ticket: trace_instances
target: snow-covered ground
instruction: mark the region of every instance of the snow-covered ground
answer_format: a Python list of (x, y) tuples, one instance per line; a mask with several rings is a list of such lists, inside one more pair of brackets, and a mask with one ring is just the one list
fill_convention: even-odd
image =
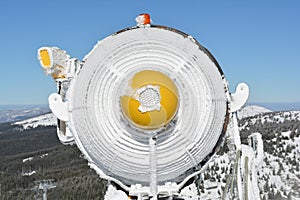
[(33, 160), (33, 157), (30, 157), (23, 159), (23, 163), (28, 162)]
[(36, 172), (35, 170), (34, 170), (30, 172), (26, 172), (22, 173), (22, 176), (31, 176), (37, 173)]
[[(43, 154), (39, 156), (35, 157), (31, 157), (25, 158), (23, 159), (23, 163), (25, 166), (28, 162), (29, 163), (35, 159), (42, 159), (46, 157), (47, 155), (48, 157), (48, 153), (44, 153), (46, 154)], [(24, 169), (27, 169), (22, 167), (22, 171), (21, 175), (24, 176), (31, 176), (37, 173), (37, 171), (36, 170), (32, 170), (31, 165), (30, 166), (29, 164), (30, 168), (26, 170)]]
[(259, 106), (254, 105), (251, 105), (243, 107), (239, 112), (238, 110), (238, 118), (241, 119), (243, 118), (250, 117), (260, 114), (265, 113), (272, 112), (272, 111), (266, 108)]
[[(264, 145), (269, 148), (264, 154), (264, 158), (261, 166), (258, 170), (258, 185), (260, 189), (260, 193), (261, 199), (269, 200), (270, 199), (295, 199), (300, 200), (300, 172), (299, 168), (300, 158), (300, 127), (299, 123), (300, 119), (300, 111), (291, 111), (271, 112), (266, 109), (250, 106), (252, 107), (246, 107), (240, 112), (244, 112), (242, 118), (244, 117), (255, 116), (251, 118), (245, 118), (245, 120), (240, 122), (240, 130), (246, 130), (249, 134), (253, 128), (262, 130), (261, 134), (265, 137), (264, 141)], [(210, 163), (208, 168), (202, 175), (203, 185), (200, 189), (200, 199), (221, 199), (224, 188), (226, 184), (226, 178), (230, 173), (229, 169), (231, 164), (227, 153), (216, 157), (214, 162)]]
[[(257, 124), (261, 124), (262, 127), (271, 123), (275, 128), (271, 128), (269, 133), (260, 132), (262, 135), (267, 134), (274, 134), (275, 135), (264, 140), (264, 144), (273, 148), (272, 151), (266, 151), (264, 161), (258, 173), (259, 185), (262, 199), (272, 199), (272, 195), (280, 194), (282, 198), (289, 199), (296, 199), (300, 200), (300, 189), (300, 173), (299, 169), (300, 157), (300, 145), (299, 126), (294, 124), (300, 121), (300, 111), (271, 112), (272, 111), (259, 106), (245, 106), (238, 114), (239, 119), (246, 119), (239, 124), (241, 132), (243, 130), (251, 131), (251, 126)], [(201, 174), (201, 185), (199, 189), (200, 193), (200, 199), (221, 199), (224, 186), (225, 188), (227, 178), (230, 173), (230, 168), (231, 162), (228, 155), (224, 154), (225, 155), (217, 155), (212, 163), (210, 163), (208, 169)], [(51, 113), (13, 123), (17, 125), (21, 125), (24, 129), (33, 128), (40, 126), (55, 126), (57, 122), (56, 117)], [(109, 190), (114, 197), (125, 198), (124, 195), (110, 188)], [(280, 130), (276, 128), (278, 124), (282, 124), (286, 122), (290, 123), (285, 130)], [(33, 158), (24, 158), (23, 163), (30, 162)], [(25, 176), (27, 176), (31, 173), (30, 169)], [(294, 137), (291, 135), (297, 135)], [(41, 156), (46, 156), (46, 154)]]
[(14, 109), (12, 108), (6, 108), (0, 109), (0, 123), (9, 122), (13, 122), (22, 120), (34, 117), (34, 116), (38, 116), (50, 112), (50, 110), (51, 109), (42, 107), (44, 108), (38, 107), (34, 108), (18, 108), (18, 107)]
[(35, 128), (39, 126), (55, 126), (57, 122), (57, 118), (51, 113), (47, 113), (49, 114), (46, 114), (31, 118), (26, 120), (20, 121), (14, 123), (15, 125), (19, 125), (23, 126), (24, 129), (33, 128)]

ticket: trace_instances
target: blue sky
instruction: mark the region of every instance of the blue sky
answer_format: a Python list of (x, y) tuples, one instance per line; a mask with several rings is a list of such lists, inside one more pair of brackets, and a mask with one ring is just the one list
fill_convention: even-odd
[(47, 104), (48, 95), (57, 91), (51, 77), (45, 77), (37, 59), (37, 49), (42, 46), (56, 46), (67, 51), (71, 56), (81, 59), (87, 54), (98, 41), (121, 29), (135, 25), (135, 18), (138, 14), (146, 12), (151, 15), (153, 23), (173, 27), (191, 35), (195, 38), (212, 53), (221, 66), (229, 83), (231, 91), (235, 90), (236, 85), (240, 82), (246, 82), (250, 87), (250, 95), (249, 102), (300, 102), (300, 1), (259, 0), (253, 1), (228, 1), (216, 0), (208, 1), (192, 0), (188, 1), (152, 0), (95, 0), (83, 1), (76, 0), (70, 1), (54, 0), (48, 1), (26, 0), (1, 0), (0, 5), (0, 68), (1, 72), (0, 85), (0, 104)]

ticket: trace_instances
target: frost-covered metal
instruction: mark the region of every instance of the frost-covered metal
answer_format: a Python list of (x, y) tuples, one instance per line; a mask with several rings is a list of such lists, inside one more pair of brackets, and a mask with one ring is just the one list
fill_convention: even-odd
[(180, 101), (177, 115), (169, 125), (158, 130), (157, 147), (157, 178), (159, 183), (170, 181), (179, 182), (195, 169), (201, 169), (202, 162), (206, 162), (213, 153), (226, 129), (226, 119), (228, 115), (228, 101), (226, 95), (227, 89), (222, 72), (215, 60), (209, 53), (192, 38), (185, 34), (167, 27), (153, 26), (146, 28), (133, 28), (119, 32), (108, 37), (98, 43), (85, 59), (82, 68), (70, 86), (71, 91), (69, 99), (70, 118), (69, 127), (71, 127), (77, 144), (86, 155), (90, 162), (94, 163), (102, 172), (119, 180), (126, 184), (140, 183), (145, 185), (149, 183), (149, 146), (148, 141), (154, 130), (147, 131), (138, 129), (129, 125), (120, 111), (120, 96), (126, 92), (125, 86), (127, 79), (137, 72), (144, 70), (155, 70), (163, 73), (172, 78), (179, 91)]
[[(57, 83), (59, 93), (50, 95), (49, 100), (50, 108), (59, 119), (58, 136), (63, 143), (70, 143), (74, 141), (89, 162), (90, 166), (102, 177), (117, 183), (131, 195), (140, 196), (144, 194), (152, 196), (159, 194), (171, 195), (179, 191), (189, 179), (199, 174), (217, 151), (224, 139), (228, 124), (234, 114), (247, 100), (249, 93), (248, 87), (245, 83), (238, 86), (235, 94), (229, 94), (227, 82), (221, 69), (216, 60), (208, 50), (202, 46), (191, 36), (170, 27), (151, 25), (147, 15), (140, 15), (137, 26), (119, 31), (98, 42), (81, 62), (76, 59), (70, 59), (65, 51), (60, 51), (56, 48), (39, 48), (40, 62), (48, 73), (57, 72), (56, 68), (63, 72), (61, 76), (52, 76)], [(168, 104), (160, 105), (164, 96), (173, 95), (173, 105), (170, 119), (160, 119), (163, 123), (150, 127), (136, 126), (136, 122), (143, 124), (143, 115), (152, 111), (150, 121), (155, 117), (162, 118), (168, 115), (158, 115), (154, 112), (164, 112)], [(169, 84), (153, 82), (136, 89), (129, 87), (133, 77), (148, 73), (168, 78), (162, 78)], [(133, 124), (130, 118), (130, 110), (124, 110), (122, 98), (133, 98), (132, 102), (137, 103), (139, 115)], [(63, 65), (46, 65), (54, 62), (51, 55), (51, 51), (60, 52), (67, 58)], [(160, 88), (170, 89), (164, 94)]]

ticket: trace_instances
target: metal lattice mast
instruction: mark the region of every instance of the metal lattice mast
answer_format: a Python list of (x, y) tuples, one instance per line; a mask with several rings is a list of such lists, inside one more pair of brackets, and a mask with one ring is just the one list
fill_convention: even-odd
[(54, 180), (51, 179), (46, 179), (48, 180), (36, 181), (37, 186), (36, 184), (36, 186), (32, 188), (33, 191), (38, 194), (41, 190), (43, 193), (43, 200), (47, 200), (47, 191), (51, 189), (56, 187), (52, 181)]

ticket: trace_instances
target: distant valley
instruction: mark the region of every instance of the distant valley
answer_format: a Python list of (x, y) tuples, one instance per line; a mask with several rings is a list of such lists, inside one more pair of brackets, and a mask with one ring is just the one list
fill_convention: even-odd
[(0, 106), (0, 123), (8, 122), (12, 122), (19, 121), (44, 114), (46, 113), (50, 113), (50, 109), (47, 107), (21, 106), (14, 106), (16, 107), (10, 106), (2, 106), (4, 105)]
[[(48, 111), (41, 115), (33, 111), (27, 113), (33, 114), (37, 117), (32, 117), (20, 114), (10, 114), (10, 116), (22, 116), (20, 120), (15, 120), (19, 117), (12, 118), (14, 122), (0, 123), (0, 191), (1, 199), (32, 199), (40, 197), (41, 193), (36, 193), (33, 189), (40, 180), (51, 179), (56, 187), (48, 191), (48, 199), (102, 199), (106, 190), (106, 181), (99, 178), (97, 174), (91, 169), (81, 153), (76, 146), (65, 146), (61, 144), (57, 138), (55, 124), (57, 119)], [(248, 106), (239, 112), (239, 125), (241, 134), (242, 142), (247, 143), (246, 139), (248, 135), (254, 132), (259, 132), (263, 135), (265, 155), (264, 162), (259, 170), (259, 185), (262, 199), (300, 199), (300, 172), (299, 168), (300, 158), (300, 111), (272, 112), (271, 110), (255, 106)], [(201, 175), (199, 191), (201, 199), (220, 199), (222, 191), (226, 184), (226, 180), (232, 164), (226, 153), (226, 143), (222, 150), (210, 164), (207, 170)]]

